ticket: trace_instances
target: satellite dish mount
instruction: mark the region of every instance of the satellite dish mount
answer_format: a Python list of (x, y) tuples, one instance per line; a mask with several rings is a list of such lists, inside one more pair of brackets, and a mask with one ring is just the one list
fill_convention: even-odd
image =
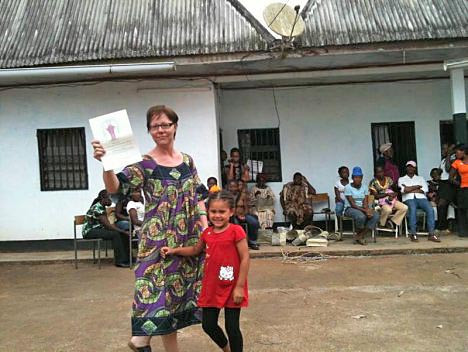
[(305, 31), (305, 23), (299, 13), (300, 8), (299, 4), (293, 8), (284, 3), (273, 3), (268, 5), (263, 12), (264, 19), (268, 27), (274, 32), (282, 37), (281, 42), (276, 48), (280, 47), (282, 52), (286, 49), (294, 49), (294, 39)]

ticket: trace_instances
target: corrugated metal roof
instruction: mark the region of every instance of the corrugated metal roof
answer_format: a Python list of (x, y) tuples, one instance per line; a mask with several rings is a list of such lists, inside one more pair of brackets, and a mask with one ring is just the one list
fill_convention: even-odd
[(237, 0), (0, 0), (0, 68), (22, 67), (97, 60), (202, 54), (211, 54), (266, 50), (273, 37)]
[(306, 30), (301, 37), (302, 45), (306, 47), (316, 47), (334, 45), (347, 45), (351, 44), (432, 39), (463, 38), (468, 37), (468, 0), (309, 0), (302, 12), (306, 25)]

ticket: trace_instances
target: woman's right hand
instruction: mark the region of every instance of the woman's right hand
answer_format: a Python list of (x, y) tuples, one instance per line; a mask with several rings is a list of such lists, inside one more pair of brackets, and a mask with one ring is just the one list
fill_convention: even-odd
[(96, 160), (101, 161), (101, 159), (105, 154), (106, 152), (100, 141), (96, 140), (93, 140), (91, 143), (93, 147), (94, 150), (94, 154), (93, 155)]
[(163, 258), (164, 258), (169, 255), (173, 254), (174, 250), (172, 248), (168, 247), (163, 247), (160, 249), (160, 253)]

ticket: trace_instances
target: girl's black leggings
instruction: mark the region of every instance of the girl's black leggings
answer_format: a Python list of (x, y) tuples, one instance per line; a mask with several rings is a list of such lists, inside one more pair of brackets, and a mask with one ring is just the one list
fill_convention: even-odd
[(240, 312), (241, 308), (224, 308), (225, 312), (225, 327), (228, 338), (227, 339), (224, 333), (218, 324), (218, 321), (220, 310), (219, 308), (213, 308), (203, 308), (202, 313), (202, 328), (219, 347), (222, 348), (226, 347), (229, 338), (229, 345), (232, 352), (243, 352), (243, 340), (239, 325)]

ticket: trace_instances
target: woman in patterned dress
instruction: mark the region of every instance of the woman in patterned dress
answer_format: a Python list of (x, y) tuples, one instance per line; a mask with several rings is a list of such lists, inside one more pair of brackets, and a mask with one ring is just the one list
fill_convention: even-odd
[[(177, 329), (201, 322), (196, 302), (200, 290), (202, 273), (202, 257), (172, 257), (164, 259), (160, 255), (160, 248), (165, 247), (192, 246), (198, 242), (200, 234), (207, 226), (206, 212), (203, 198), (201, 194), (202, 185), (191, 157), (176, 150), (174, 144), (178, 121), (178, 115), (171, 109), (162, 105), (151, 107), (147, 113), (147, 128), (156, 145), (144, 157), (142, 161), (126, 167), (117, 175), (112, 171), (103, 171), (103, 177), (106, 188), (111, 193), (127, 191), (136, 187), (142, 187), (145, 198), (145, 216), (141, 229), (141, 237), (139, 242), (137, 263), (135, 269), (135, 295), (133, 303), (132, 324), (132, 337), (128, 345), (133, 351), (151, 352), (150, 342), (151, 336), (160, 335), (166, 352), (178, 352)], [(106, 153), (99, 141), (93, 141), (94, 156), (98, 161)]]

